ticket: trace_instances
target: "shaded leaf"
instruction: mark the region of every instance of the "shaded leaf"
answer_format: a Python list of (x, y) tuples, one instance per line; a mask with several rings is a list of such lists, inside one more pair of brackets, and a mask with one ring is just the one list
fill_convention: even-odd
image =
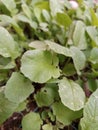
[(46, 86), (41, 89), (41, 91), (37, 92), (37, 95), (36, 93), (34, 97), (36, 101), (36, 102), (39, 107), (46, 106), (52, 105), (51, 104), (55, 101), (53, 100), (58, 98), (58, 92), (57, 94), (58, 87), (54, 84), (47, 84)]
[(67, 76), (71, 76), (75, 74), (76, 72), (76, 71), (73, 64), (71, 63), (67, 64), (65, 64), (65, 65), (62, 71), (63, 71), (63, 73)]
[(56, 120), (64, 124), (64, 125), (68, 125), (71, 124), (72, 121), (76, 119), (81, 117), (82, 115), (82, 111), (77, 111), (75, 112), (66, 107), (60, 102), (57, 102), (52, 105), (53, 112), (56, 117)]
[(3, 93), (4, 92), (0, 92), (0, 124), (1, 124), (8, 118), (9, 118), (18, 106), (18, 104), (16, 104), (10, 101), (6, 98), (5, 97)]
[(1, 56), (0, 57), (0, 69), (10, 69), (15, 67), (15, 62), (10, 60), (12, 59), (10, 58), (5, 58)]
[(88, 79), (87, 83), (90, 91), (93, 92), (98, 88), (98, 80), (96, 79), (97, 80), (89, 79)]

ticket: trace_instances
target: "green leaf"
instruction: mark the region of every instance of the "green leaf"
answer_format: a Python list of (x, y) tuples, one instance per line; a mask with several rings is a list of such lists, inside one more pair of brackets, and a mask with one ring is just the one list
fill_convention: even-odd
[(44, 21), (42, 19), (42, 11), (45, 10), (49, 11), (49, 2), (47, 1), (41, 1), (43, 2), (39, 2), (34, 5), (34, 13), (39, 22), (40, 22)]
[(83, 116), (84, 115), (80, 122), (81, 128), (81, 130), (97, 130), (98, 128), (98, 88), (91, 96), (88, 100), (88, 101), (85, 106), (84, 109), (83, 114), (84, 112)]
[(15, 112), (20, 112), (26, 109), (27, 107), (27, 101), (23, 101), (23, 102), (18, 105), (18, 106), (15, 110)]
[(17, 12), (14, 10), (16, 9), (16, 5), (15, 0), (1, 0), (1, 1), (12, 14), (13, 14), (13, 11)]
[(69, 64), (65, 64), (65, 65), (62, 71), (63, 71), (63, 73), (67, 76), (71, 76), (75, 74), (76, 72), (76, 71), (73, 64), (71, 63), (67, 63)]
[(18, 104), (16, 104), (12, 102), (11, 102), (6, 98), (5, 97), (3, 93), (4, 92), (0, 92), (0, 124), (1, 124), (8, 118), (9, 118), (18, 106)]
[(8, 75), (7, 71), (3, 71), (5, 72), (1, 71), (0, 74), (0, 82), (7, 80)]
[(37, 95), (36, 93), (34, 97), (36, 101), (36, 102), (39, 107), (46, 106), (47, 106), (51, 105), (54, 101), (54, 99), (58, 98), (58, 94), (57, 91), (58, 87), (54, 84), (47, 84), (46, 86), (42, 88), (38, 93), (37, 91)]
[(32, 18), (31, 10), (30, 9), (28, 5), (27, 7), (27, 5), (24, 1), (23, 4), (20, 6), (22, 7), (23, 11), (27, 17), (31, 20)]
[[(75, 47), (71, 47), (70, 49), (65, 47), (53, 42), (46, 40), (45, 42), (49, 47), (50, 49), (59, 54), (66, 55), (64, 56), (71, 57), (73, 59), (74, 65), (76, 70), (79, 75), (81, 74), (80, 71), (81, 70), (85, 67), (86, 59), (86, 58), (83, 52), (78, 49), (80, 48)], [(81, 62), (80, 60), (81, 58)]]
[(92, 40), (93, 41), (93, 45), (91, 46), (98, 46), (98, 33), (97, 29), (93, 26), (88, 26), (90, 27), (86, 27), (86, 30), (89, 36)]
[(53, 126), (50, 124), (46, 124), (42, 126), (42, 130), (53, 130)]
[(35, 5), (36, 4), (40, 2), (42, 2), (42, 0), (34, 0), (32, 1), (31, 2), (31, 6), (34, 7)]
[(93, 92), (98, 88), (98, 80), (97, 79), (95, 80), (91, 78), (92, 79), (88, 79), (87, 83), (90, 91)]
[(47, 10), (43, 9), (42, 12), (43, 18), (44, 16), (45, 21), (49, 22), (51, 20), (49, 12)]
[(24, 116), (22, 122), (22, 126), (23, 130), (40, 130), (41, 128), (42, 123), (43, 123), (38, 113), (30, 112), (30, 113)]
[(71, 80), (69, 80), (66, 78), (64, 78), (59, 84), (59, 94), (62, 102), (65, 106), (74, 111), (77, 111), (83, 108), (84, 107), (85, 99), (85, 95), (82, 89), (78, 84)]
[(23, 41), (25, 38), (24, 33), (23, 35), (23, 31), (20, 27), (16, 22), (15, 20), (17, 20), (16, 17), (17, 15), (13, 17), (13, 18), (7, 15), (5, 15), (1, 14), (0, 17), (0, 25), (4, 26), (8, 26), (11, 25), (20, 37)]
[(54, 115), (52, 111), (51, 113), (51, 109), (48, 113), (48, 115), (51, 121), (55, 121), (55, 115)]
[(65, 124), (63, 125), (67, 125), (71, 124), (72, 121), (76, 119), (81, 117), (82, 115), (82, 111), (73, 111), (64, 106), (61, 102), (57, 102), (52, 105), (53, 112), (56, 117), (56, 120), (59, 121), (59, 122)]
[(50, 53), (49, 51), (34, 50), (30, 50), (25, 53), (24, 54), (21, 60), (22, 65), (21, 68), (21, 72), (32, 81), (40, 83), (44, 83), (46, 82), (53, 77), (54, 78), (58, 78), (60, 75), (60, 71), (58, 67), (58, 58)]
[(5, 90), (5, 95), (9, 100), (10, 101), (17, 103), (20, 103), (24, 101), (34, 90), (34, 88), (31, 82), (21, 74), (17, 72), (14, 72), (11, 76), (6, 85)]
[(37, 27), (37, 23), (33, 21), (24, 15), (22, 14), (17, 14), (15, 17), (15, 19), (24, 23), (28, 23), (33, 29), (36, 29)]
[(2, 14), (0, 14), (0, 25), (5, 26), (3, 25), (8, 25), (13, 22), (13, 20), (10, 16)]
[(74, 45), (78, 47), (80, 49), (86, 49), (87, 47), (87, 43), (85, 33), (85, 24), (81, 21), (77, 21), (75, 27), (75, 29), (73, 35), (73, 39)]
[(45, 40), (45, 43), (50, 47), (48, 48), (54, 51), (54, 52), (60, 54), (70, 57), (72, 56), (71, 53), (71, 51), (67, 48), (56, 43), (48, 40)]
[(57, 13), (59, 12), (63, 12), (62, 9), (63, 11), (63, 6), (60, 2), (59, 0), (49, 0), (50, 7), (51, 13), (53, 17), (56, 16)]
[(92, 8), (90, 8), (90, 10), (92, 21), (92, 25), (93, 25), (98, 27), (98, 18), (96, 14)]
[(65, 13), (57, 13), (56, 18), (56, 20), (59, 25), (64, 26), (65, 29), (69, 27), (71, 25), (72, 21), (70, 17)]
[(89, 59), (93, 64), (97, 64), (98, 62), (98, 48), (93, 48), (91, 51), (90, 58)]
[(15, 62), (10, 60), (12, 59), (11, 58), (7, 58), (0, 56), (0, 69), (10, 69), (15, 67)]
[(29, 45), (29, 47), (41, 50), (46, 50), (47, 48), (47, 46), (44, 41), (39, 41), (38, 40), (31, 42)]
[[(77, 47), (71, 47), (70, 49), (72, 57), (74, 64), (76, 70), (79, 75), (81, 74), (80, 70), (82, 70), (85, 66), (86, 62), (86, 58), (83, 52), (78, 49)], [(81, 60), (80, 61), (80, 59), (81, 59)]]
[(4, 56), (5, 57), (10, 57), (15, 58), (19, 56), (20, 55), (19, 48), (17, 44), (14, 40), (13, 38), (6, 29), (0, 26), (0, 55)]

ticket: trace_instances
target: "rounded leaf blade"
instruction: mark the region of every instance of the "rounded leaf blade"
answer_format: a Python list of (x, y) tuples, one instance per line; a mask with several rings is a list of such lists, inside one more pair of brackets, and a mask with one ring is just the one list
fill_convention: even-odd
[(66, 78), (64, 78), (59, 84), (59, 94), (62, 102), (65, 106), (74, 111), (77, 111), (83, 108), (84, 107), (85, 99), (85, 95), (82, 89), (78, 84), (71, 80), (69, 80)]
[(22, 64), (21, 68), (21, 72), (32, 81), (40, 83), (43, 83), (47, 81), (53, 77), (54, 78), (58, 78), (60, 75), (59, 69), (56, 63), (56, 66), (55, 63), (52, 63), (56, 61), (57, 63), (58, 59), (55, 55), (54, 58), (51, 53), (47, 51), (35, 50), (30, 50), (26, 52), (23, 56), (21, 60)]
[(14, 72), (8, 81), (5, 88), (5, 96), (11, 101), (16, 103), (20, 103), (24, 101), (34, 90), (34, 88), (30, 80), (26, 78), (21, 74), (17, 72)]
[(32, 112), (24, 116), (22, 122), (22, 126), (23, 130), (40, 130), (42, 123), (43, 123), (38, 113), (36, 113)]

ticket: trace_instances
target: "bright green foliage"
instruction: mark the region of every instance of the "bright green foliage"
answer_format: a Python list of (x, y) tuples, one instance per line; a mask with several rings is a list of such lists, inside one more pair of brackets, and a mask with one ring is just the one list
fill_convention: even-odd
[(65, 27), (65, 29), (69, 27), (70, 26), (72, 22), (71, 19), (67, 14), (63, 13), (57, 13), (56, 18), (57, 23), (60, 24), (60, 25)]
[(43, 83), (47, 81), (53, 77), (54, 78), (58, 78), (60, 76), (60, 72), (58, 71), (60, 71), (58, 67), (58, 61), (57, 57), (52, 55), (49, 51), (48, 51), (32, 50), (28, 51), (23, 55), (21, 62), (22, 60), (21, 72), (32, 81), (40, 83)]
[(23, 121), (22, 119), (22, 124), (23, 130), (40, 130), (42, 123), (43, 123), (38, 113), (37, 113), (32, 112), (24, 116)]
[(26, 99), (33, 91), (34, 93), (34, 88), (32, 84), (29, 80), (19, 73), (17, 72), (15, 72), (15, 74), (14, 72), (8, 81), (5, 87), (5, 96), (11, 101), (16, 103), (20, 103)]
[(71, 5), (69, 0), (1, 0), (0, 3), (0, 122), (1, 126), (14, 112), (20, 112), (24, 110), (29, 114), (23, 115), (23, 119), (20, 125), (22, 124), (23, 130), (53, 130), (68, 129), (91, 130), (98, 130), (97, 112), (98, 108), (97, 102), (98, 92), (98, 24), (98, 3), (95, 4), (93, 0), (77, 0), (78, 8), (75, 8)]
[(84, 108), (83, 115), (84, 113), (84, 116), (81, 120), (80, 124), (81, 126), (81, 130), (97, 130), (98, 128), (98, 108), (97, 110), (98, 106), (98, 88), (91, 96), (86, 104)]
[(61, 99), (62, 103), (70, 109), (74, 111), (80, 110), (80, 109), (84, 107), (85, 99), (85, 95), (82, 89), (78, 84), (71, 80), (69, 80), (66, 78), (64, 78), (59, 84), (59, 92)]
[(98, 18), (93, 9), (90, 9), (91, 16), (92, 20), (92, 25), (97, 26), (98, 28)]

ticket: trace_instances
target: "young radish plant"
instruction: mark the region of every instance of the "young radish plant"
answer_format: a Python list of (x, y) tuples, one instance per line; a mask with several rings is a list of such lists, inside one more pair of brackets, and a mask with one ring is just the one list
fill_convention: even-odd
[[(79, 0), (75, 1), (71, 0), (28, 0), (1, 0), (0, 3), (0, 123), (1, 129), (13, 129), (16, 127), (15, 122), (18, 130), (20, 126), (24, 130), (68, 130), (76, 129), (81, 130), (98, 130), (98, 62), (98, 10), (97, 1), (85, 0)], [(21, 117), (17, 116), (12, 116), (17, 113), (21, 115)]]

